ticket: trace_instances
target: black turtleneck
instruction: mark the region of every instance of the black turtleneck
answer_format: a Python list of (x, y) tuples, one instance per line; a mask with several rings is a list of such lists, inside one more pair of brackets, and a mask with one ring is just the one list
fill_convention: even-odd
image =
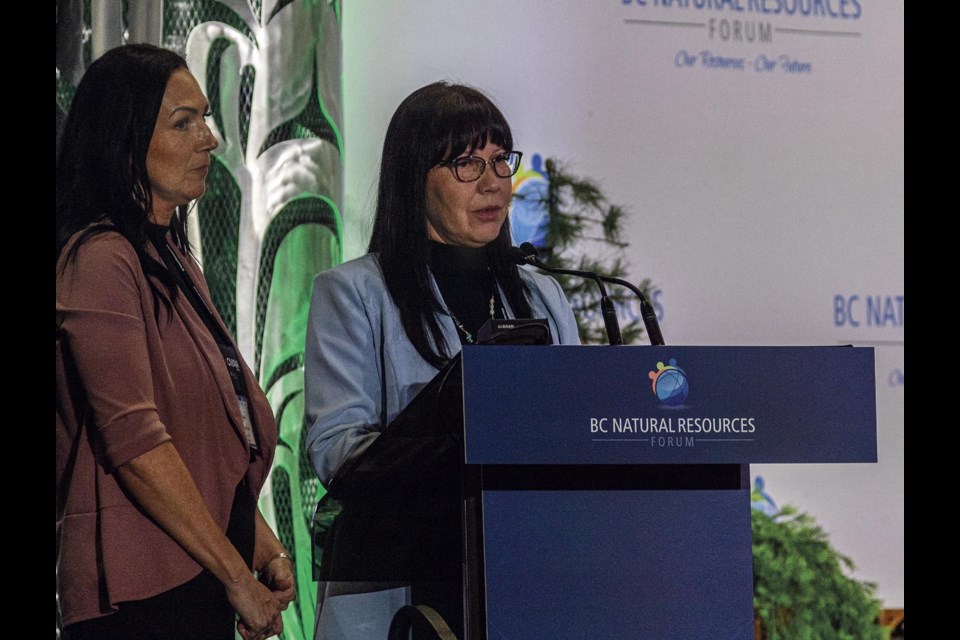
[[(502, 307), (486, 251), (482, 248), (474, 248), (443, 244), (431, 240), (431, 271), (436, 281), (446, 307), (451, 313), (475, 339), (477, 330), (490, 318), (490, 298), (494, 296), (495, 316), (503, 317)], [(462, 330), (457, 330), (462, 345), (468, 342)]]

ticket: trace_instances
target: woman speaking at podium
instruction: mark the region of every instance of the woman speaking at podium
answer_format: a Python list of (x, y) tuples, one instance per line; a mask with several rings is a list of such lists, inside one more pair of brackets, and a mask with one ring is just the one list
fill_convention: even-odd
[[(559, 285), (550, 277), (517, 267), (508, 251), (512, 244), (508, 216), (513, 176), (519, 168), (522, 153), (514, 149), (512, 132), (500, 110), (482, 93), (467, 86), (439, 82), (417, 89), (401, 103), (389, 123), (383, 149), (373, 231), (367, 255), (317, 275), (309, 315), (305, 361), (305, 390), (309, 457), (323, 485), (330, 489), (416, 395), (463, 346), (475, 342), (478, 328), (491, 318), (546, 318), (555, 343), (579, 344), (575, 317)], [(354, 583), (351, 595), (337, 595), (336, 576), (320, 577), (317, 638), (385, 637), (390, 614), (408, 597), (403, 585), (388, 590), (391, 581), (370, 580), (366, 587)], [(370, 543), (355, 555), (359, 561), (375, 564), (380, 538), (408, 535), (414, 552), (407, 559), (416, 563), (417, 552), (430, 556), (434, 550), (422, 548), (430, 531), (385, 531), (386, 518), (371, 526), (346, 529), (335, 522), (328, 538), (365, 537)], [(424, 512), (420, 528), (429, 530), (440, 515)], [(445, 614), (455, 619), (459, 588)], [(392, 508), (385, 499), (380, 507)]]

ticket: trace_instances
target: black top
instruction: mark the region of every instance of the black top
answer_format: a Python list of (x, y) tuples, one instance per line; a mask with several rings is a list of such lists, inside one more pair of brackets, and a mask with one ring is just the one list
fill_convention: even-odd
[[(477, 330), (491, 317), (491, 296), (494, 300), (494, 316), (504, 318), (503, 308), (486, 252), (483, 248), (474, 248), (443, 244), (431, 240), (431, 271), (436, 281), (444, 302), (457, 324), (461, 344), (469, 343), (475, 338)], [(470, 332), (469, 340), (465, 332)]]

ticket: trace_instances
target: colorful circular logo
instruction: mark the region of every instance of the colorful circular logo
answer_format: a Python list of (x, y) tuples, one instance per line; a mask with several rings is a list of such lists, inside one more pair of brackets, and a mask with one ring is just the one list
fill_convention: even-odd
[(533, 153), (530, 167), (521, 166), (513, 181), (513, 191), (514, 197), (511, 204), (510, 223), (514, 244), (519, 245), (527, 241), (539, 248), (545, 247), (548, 218), (546, 205), (548, 184), (542, 165), (542, 156), (538, 153)]
[(652, 381), (653, 392), (662, 403), (668, 406), (678, 406), (684, 403), (689, 393), (689, 385), (686, 373), (680, 368), (676, 366), (676, 359), (671, 358), (668, 365), (658, 361), (656, 371), (649, 371), (648, 376)]

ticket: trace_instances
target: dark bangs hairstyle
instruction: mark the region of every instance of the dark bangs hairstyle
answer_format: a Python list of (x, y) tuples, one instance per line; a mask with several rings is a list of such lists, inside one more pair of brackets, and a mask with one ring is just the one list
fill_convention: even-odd
[[(474, 151), (490, 141), (506, 150), (513, 150), (512, 133), (502, 113), (484, 94), (468, 86), (438, 81), (416, 90), (400, 104), (389, 123), (382, 154), (376, 212), (368, 252), (377, 254), (388, 291), (398, 307), (405, 333), (421, 356), (438, 369), (451, 357), (435, 314), (443, 308), (433, 291), (430, 272), (430, 249), (426, 208), (427, 172), (440, 162)], [(515, 263), (506, 256), (512, 242), (508, 218), (504, 223), (497, 238), (484, 247), (495, 277), (517, 318), (528, 318), (532, 315), (528, 290)]]
[[(134, 248), (145, 273), (157, 277), (165, 286), (169, 299), (176, 296), (175, 282), (164, 267), (146, 253), (148, 216), (152, 206), (151, 190), (146, 164), (147, 154), (168, 80), (177, 69), (188, 69), (185, 59), (177, 53), (148, 44), (131, 44), (109, 50), (89, 66), (78, 85), (61, 136), (56, 167), (56, 224), (58, 261), (67, 242), (75, 233), (81, 233), (66, 259), (73, 259), (79, 246), (93, 236), (111, 230), (120, 233)], [(171, 221), (171, 231), (177, 243), (189, 253), (186, 231), (186, 207), (180, 207)]]

